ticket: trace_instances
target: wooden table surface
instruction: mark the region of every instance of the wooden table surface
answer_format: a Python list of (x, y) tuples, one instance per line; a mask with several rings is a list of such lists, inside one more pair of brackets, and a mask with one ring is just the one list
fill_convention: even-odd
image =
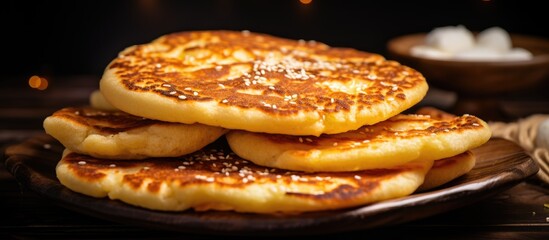
[[(549, 209), (543, 206), (549, 203), (549, 185), (542, 183), (533, 177), (503, 192), (474, 204), (431, 217), (399, 225), (354, 232), (344, 232), (321, 237), (343, 239), (520, 239), (549, 239)], [(230, 236), (202, 235), (187, 233), (164, 231), (129, 225), (85, 215), (69, 210), (22, 187), (5, 168), (2, 157), (0, 168), (0, 239), (20, 239), (53, 238), (57, 239), (94, 238), (171, 239), (175, 238), (192, 239), (236, 238), (241, 239), (257, 239), (257, 236)], [(87, 104), (89, 94), (98, 87), (98, 78), (86, 76), (73, 76), (66, 78), (50, 80), (50, 87), (43, 91), (28, 88), (25, 78), (13, 80), (0, 90), (0, 150), (2, 154), (7, 146), (18, 143), (42, 131), (42, 120), (56, 110), (66, 106), (83, 105)], [(521, 115), (546, 111), (547, 107), (542, 101), (520, 107), (523, 101), (514, 101), (515, 107), (523, 111)], [(508, 119), (521, 116), (507, 115)], [(264, 237), (260, 238), (274, 239), (279, 237)], [(537, 109), (531, 106), (542, 106)], [(525, 113), (525, 109), (532, 109)]]

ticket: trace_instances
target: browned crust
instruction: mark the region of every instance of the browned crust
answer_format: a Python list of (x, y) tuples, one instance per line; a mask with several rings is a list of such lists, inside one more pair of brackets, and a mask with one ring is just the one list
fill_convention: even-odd
[[(299, 172), (280, 169), (262, 167), (240, 158), (233, 153), (225, 153), (229, 151), (211, 149), (206, 151), (200, 151), (192, 155), (176, 158), (155, 158), (145, 162), (141, 161), (120, 161), (94, 158), (89, 156), (75, 153), (70, 153), (64, 157), (63, 161), (74, 175), (83, 180), (91, 182), (98, 181), (106, 176), (105, 171), (116, 171), (130, 168), (138, 170), (134, 173), (128, 173), (123, 178), (123, 182), (127, 184), (136, 190), (146, 186), (147, 191), (154, 193), (158, 192), (162, 183), (177, 182), (181, 188), (197, 185), (216, 185), (221, 189), (242, 188), (254, 184), (263, 184), (272, 183), (288, 185), (294, 184), (316, 186), (337, 184), (333, 189), (326, 188), (324, 192), (317, 194), (309, 194), (289, 191), (285, 193), (294, 197), (324, 202), (341, 201), (350, 201), (367, 195), (376, 190), (384, 179), (392, 178), (417, 166), (412, 166), (389, 169), (378, 169), (349, 172)], [(344, 180), (344, 184), (338, 184), (340, 180)]]
[[(321, 43), (290, 40), (256, 33), (225, 31), (197, 31), (169, 34), (158, 39), (151, 45), (137, 45), (126, 50), (107, 67), (113, 70), (127, 90), (135, 92), (151, 92), (178, 102), (214, 101), (223, 106), (234, 106), (244, 109), (254, 108), (270, 114), (281, 116), (295, 114), (301, 111), (315, 111), (327, 113), (348, 112), (354, 105), (359, 110), (370, 108), (385, 101), (406, 101), (406, 91), (425, 84), (425, 80), (419, 72), (392, 61), (386, 61), (381, 55), (345, 48), (332, 48)], [(348, 84), (355, 82), (368, 87), (353, 89), (352, 93), (331, 90), (322, 84), (324, 82)], [(251, 61), (235, 61), (231, 63), (217, 64), (220, 60), (231, 58), (233, 53), (243, 50), (254, 55)], [(251, 67), (252, 71), (233, 79), (226, 79), (230, 68), (238, 65)], [(277, 66), (268, 64), (268, 53), (275, 53), (286, 57), (288, 61)], [(176, 50), (180, 52), (178, 57), (166, 57), (165, 53)], [(262, 79), (276, 80), (274, 84), (261, 84)], [(197, 55), (198, 51), (205, 56), (188, 58), (189, 54)], [(259, 95), (246, 94), (250, 90), (262, 93)], [(199, 40), (199, 44), (191, 43)]]

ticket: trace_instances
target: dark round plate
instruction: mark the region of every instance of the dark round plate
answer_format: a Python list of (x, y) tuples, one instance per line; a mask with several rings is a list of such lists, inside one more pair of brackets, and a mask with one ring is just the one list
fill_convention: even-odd
[(292, 215), (277, 215), (249, 214), (217, 211), (201, 212), (190, 211), (176, 212), (163, 212), (144, 209), (106, 198), (93, 198), (72, 191), (60, 184), (55, 175), (55, 167), (61, 156), (64, 147), (50, 136), (43, 134), (31, 138), (24, 142), (7, 148), (5, 154), (7, 168), (23, 186), (44, 197), (51, 199), (63, 207), (82, 213), (112, 221), (159, 229), (207, 234), (264, 235), (317, 234), (369, 229), (377, 227), (398, 224), (431, 216), (472, 204), (511, 187), (538, 172), (538, 166), (520, 147), (509, 141), (501, 139), (493, 139), (473, 151), (477, 158), (477, 164), (469, 173), (435, 190), (355, 208), (332, 211), (315, 212)]

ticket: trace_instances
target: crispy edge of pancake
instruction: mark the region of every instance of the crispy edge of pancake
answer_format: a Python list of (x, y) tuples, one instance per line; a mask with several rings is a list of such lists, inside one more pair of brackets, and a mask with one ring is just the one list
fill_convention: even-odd
[[(177, 167), (178, 161), (168, 169), (157, 169), (154, 164), (164, 160), (138, 161), (120, 168), (128, 161), (111, 161), (78, 154), (77, 159), (67, 160), (66, 157), (75, 158), (67, 149), (56, 167), (56, 174), (61, 183), (73, 191), (98, 198), (107, 197), (120, 200), (129, 204), (155, 210), (170, 211), (181, 211), (193, 208), (198, 211), (215, 210), (260, 213), (294, 213), (340, 209), (359, 206), (376, 202), (410, 195), (422, 184), (426, 173), (431, 168), (433, 161), (416, 161), (388, 170), (382, 169), (351, 173), (308, 173), (294, 172), (290, 174), (274, 173), (270, 171), (260, 173), (250, 173), (254, 180), (239, 182), (243, 179), (253, 179), (239, 176), (239, 171), (228, 175), (189, 169)], [(223, 179), (227, 175), (229, 183), (223, 183)], [(190, 179), (182, 182), (180, 177)], [(303, 177), (310, 180), (302, 181)], [(325, 187), (327, 192), (321, 192)], [(173, 174), (166, 174), (167, 170)], [(371, 176), (373, 181), (367, 180)]]
[(452, 157), (436, 160), (431, 168), (425, 177), (424, 183), (419, 187), (417, 191), (420, 192), (427, 191), (438, 187), (466, 174), (474, 168), (476, 162), (476, 158), (471, 151), (467, 151), (463, 153)]
[[(364, 144), (362, 140), (371, 140), (367, 138), (350, 140), (355, 144), (335, 144), (338, 140), (332, 140), (334, 135), (322, 135), (317, 138), (300, 138), (292, 142), (284, 141), (280, 142), (275, 135), (234, 130), (229, 131), (226, 136), (231, 149), (242, 158), (252, 161), (259, 165), (278, 168), (301, 171), (352, 171), (377, 168), (386, 168), (398, 165), (414, 160), (435, 160), (452, 156), (482, 145), (490, 139), (491, 132), (487, 124), (482, 120), (470, 115), (462, 117), (473, 118), (476, 122), (471, 125), (472, 130), (458, 129), (456, 133), (439, 129), (437, 134), (427, 134), (423, 136), (408, 138), (403, 138), (396, 141), (388, 140), (380, 143), (370, 142)], [(320, 148), (312, 143), (317, 140), (330, 143), (334, 141), (334, 145), (324, 143), (324, 147)], [(446, 118), (439, 121), (446, 121)]]
[[(226, 129), (199, 124), (189, 124), (158, 122), (115, 133), (101, 131), (83, 122), (66, 117), (54, 115), (48, 116), (43, 122), (43, 126), (46, 132), (60, 142), (67, 148), (75, 152), (86, 154), (100, 158), (129, 159), (143, 159), (149, 157), (168, 157), (184, 155), (196, 151), (217, 139), (227, 132)], [(76, 116), (84, 118), (84, 116)]]

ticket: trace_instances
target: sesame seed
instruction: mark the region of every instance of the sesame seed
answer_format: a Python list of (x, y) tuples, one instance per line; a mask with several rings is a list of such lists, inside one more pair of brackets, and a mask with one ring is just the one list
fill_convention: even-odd
[(477, 127), (480, 126), (478, 123), (473, 123), (472, 125)]
[(276, 87), (272, 86), (267, 87), (272, 90), (275, 90), (275, 88)]
[(163, 87), (173, 87), (169, 84), (162, 84)]
[(178, 166), (178, 169), (186, 169), (186, 167), (184, 166)]
[(84, 165), (87, 163), (84, 161), (79, 161), (78, 164), (80, 165)]
[(362, 178), (358, 175), (355, 175), (354, 177), (355, 179), (359, 180)]
[(248, 30), (242, 30), (242, 32), (241, 33), (245, 36), (249, 36), (250, 35), (250, 31)]
[(223, 89), (225, 89), (225, 86), (222, 84), (218, 84), (218, 86), (219, 86)]
[(178, 92), (174, 91), (169, 92), (170, 95), (174, 95)]
[(45, 149), (50, 149), (51, 147), (51, 145), (49, 144), (44, 144), (43, 147)]
[(274, 103), (272, 106), (273, 109), (277, 109), (277, 107)]
[(305, 138), (306, 141), (309, 142), (313, 142), (313, 140), (309, 138)]
[(194, 96), (198, 96), (198, 92), (194, 91), (193, 94)]
[(110, 168), (115, 167), (117, 166), (114, 164), (110, 164), (109, 167), (112, 167)]
[(331, 98), (330, 101), (332, 103), (336, 102), (335, 101), (334, 98)]
[(370, 74), (369, 76), (368, 74), (368, 79), (372, 80), (376, 80), (377, 78), (377, 76), (372, 74)]
[(335, 142), (331, 145), (335, 146), (338, 146), (338, 142)]
[(161, 68), (163, 66), (159, 63), (158, 63), (154, 66), (157, 68)]
[(302, 143), (303, 143), (303, 138), (301, 137), (299, 137), (299, 142)]
[(218, 71), (222, 70), (223, 67), (218, 65), (218, 66), (215, 67), (215, 70)]
[(189, 87), (185, 87), (187, 88), (184, 88), (184, 90), (189, 91), (193, 89)]
[(179, 95), (178, 98), (183, 100), (187, 98), (185, 95)]
[(178, 172), (180, 170), (177, 168), (175, 168), (174, 171)]
[(149, 170), (150, 168), (146, 166), (142, 168), (144, 169), (142, 170)]
[(228, 100), (227, 99), (223, 99), (222, 102), (223, 103), (228, 103)]

